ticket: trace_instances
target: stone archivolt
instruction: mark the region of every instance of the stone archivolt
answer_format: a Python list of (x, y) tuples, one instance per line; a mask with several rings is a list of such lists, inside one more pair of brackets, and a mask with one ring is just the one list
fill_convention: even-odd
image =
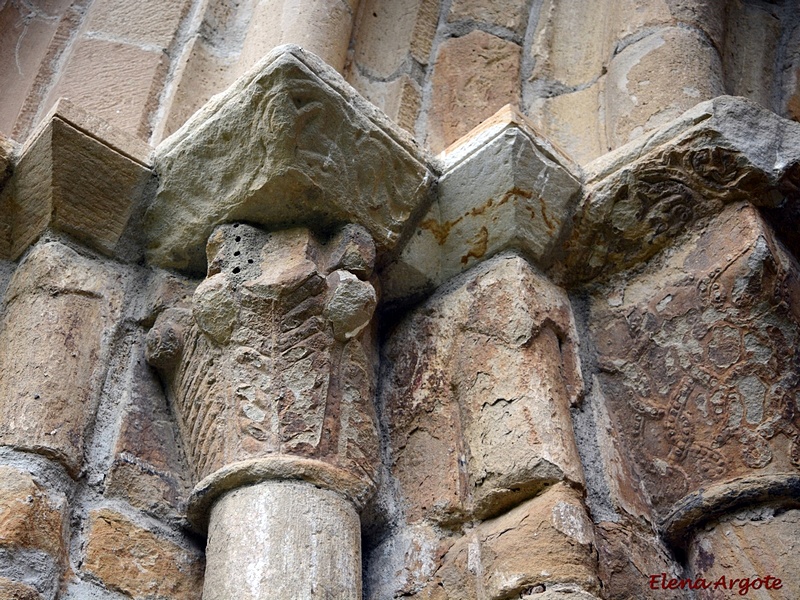
[[(759, 525), (749, 510), (790, 525), (772, 534), (795, 543), (800, 437), (798, 414), (800, 302), (797, 232), (800, 127), (740, 98), (719, 97), (580, 169), (508, 108), (433, 161), (320, 61), (296, 47), (279, 48), (155, 149), (152, 161), (129, 139), (64, 103), (24, 148), (2, 145), (0, 250), (7, 261), (21, 259), (5, 292), (2, 327), (0, 438), (10, 470), (27, 468), (28, 455), (41, 455), (29, 487), (43, 519), (62, 524), (48, 541), (37, 532), (21, 540), (15, 520), (0, 517), (0, 546), (19, 556), (47, 556), (48, 571), (9, 584), (54, 597), (70, 554), (64, 517), (82, 472), (91, 480), (85, 567), (89, 580), (134, 597), (197, 597), (201, 554), (178, 533), (183, 520), (208, 537), (204, 598), (263, 598), (280, 578), (282, 597), (410, 598), (646, 597), (649, 571), (691, 576), (717, 572), (708, 552), (735, 553), (720, 531), (732, 518), (745, 535)], [(99, 500), (115, 445), (103, 446), (116, 421), (106, 417), (109, 390), (142, 367), (109, 356), (122, 337), (160, 373), (180, 440), (158, 457), (151, 439), (129, 463), (162, 474), (153, 464), (170, 465), (175, 477), (163, 477), (176, 521), (163, 525), (115, 514)], [(167, 526), (176, 542), (161, 549), (187, 568), (159, 579), (115, 578), (96, 556), (99, 531), (132, 555), (157, 543)], [(20, 333), (21, 311), (54, 316), (35, 331)], [(79, 174), (73, 156), (91, 156), (103, 169)], [(127, 426), (151, 436), (151, 425), (132, 420)], [(786, 556), (775, 550), (772, 564), (789, 569)], [(21, 425), (30, 414), (42, 426), (33, 431)], [(85, 185), (97, 201), (87, 217)], [(785, 570), (787, 585), (798, 585), (796, 574)]]

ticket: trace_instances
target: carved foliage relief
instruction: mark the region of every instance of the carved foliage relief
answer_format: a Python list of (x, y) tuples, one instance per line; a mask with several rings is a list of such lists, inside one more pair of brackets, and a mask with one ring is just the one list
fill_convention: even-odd
[(660, 266), (630, 278), (626, 285), (611, 281), (593, 301), (591, 313), (603, 390), (616, 428), (634, 461), (655, 508), (661, 512), (697, 489), (746, 475), (796, 472), (800, 466), (800, 416), (797, 405), (800, 382), (800, 280), (797, 262), (776, 241), (754, 207), (744, 204), (730, 206), (701, 233), (669, 253)]
[(278, 455), (321, 460), (346, 470), (361, 479), (372, 483), (378, 454), (373, 405), (375, 357), (371, 319), (376, 303), (375, 290), (368, 280), (374, 258), (374, 247), (367, 232), (351, 225), (324, 247), (305, 229), (266, 233), (249, 226), (236, 224), (218, 227), (208, 241), (209, 275), (195, 290), (191, 310), (166, 311), (155, 324), (149, 339), (149, 360), (166, 375), (189, 458), (198, 480), (236, 461)]

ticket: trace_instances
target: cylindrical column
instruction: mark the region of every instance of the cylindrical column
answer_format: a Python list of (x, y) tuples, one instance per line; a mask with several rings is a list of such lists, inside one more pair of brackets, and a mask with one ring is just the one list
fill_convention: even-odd
[(617, 4), (617, 16), (614, 22), (621, 24), (615, 36), (613, 56), (608, 64), (604, 103), (608, 148), (616, 148), (675, 118), (696, 104), (724, 93), (722, 61), (718, 49), (724, 30), (724, 2), (677, 3), (669, 8), (665, 3), (648, 0)]
[(361, 598), (360, 520), (351, 503), (335, 492), (319, 488), (309, 483), (273, 480), (233, 490), (218, 500), (211, 512), (207, 550), (207, 569), (202, 600), (318, 599), (335, 598), (345, 600)]
[(161, 314), (149, 336), (148, 359), (164, 373), (196, 483), (188, 504), (188, 519), (200, 530), (209, 529), (204, 599), (361, 599), (360, 524), (357, 511), (372, 492), (377, 475), (377, 432), (373, 410), (375, 350), (371, 322), (377, 295), (370, 281), (375, 251), (368, 232), (350, 225), (323, 245), (306, 228), (268, 233), (240, 223), (219, 227), (208, 240), (209, 275), (194, 292), (191, 311), (175, 308)]

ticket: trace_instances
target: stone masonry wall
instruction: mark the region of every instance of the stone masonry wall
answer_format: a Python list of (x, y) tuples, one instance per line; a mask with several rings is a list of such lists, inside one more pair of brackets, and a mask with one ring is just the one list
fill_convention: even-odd
[(51, 600), (523, 600), (800, 599), (800, 264), (800, 11), (795, 0), (501, 0), (0, 0), (0, 599)]
[(800, 23), (793, 0), (767, 1), (600, 0), (589, 7), (580, 3), (543, 0), (236, 0), (176, 0), (129, 3), (112, 0), (48, 1), (6, 0), (0, 7), (0, 79), (4, 87), (0, 132), (21, 142), (28, 138), (59, 97), (66, 97), (88, 111), (154, 145), (180, 127), (211, 96), (224, 90), (273, 47), (286, 42), (301, 45), (341, 72), (359, 92), (436, 154), (508, 103), (519, 107), (542, 133), (581, 165), (671, 120), (699, 102), (723, 94), (744, 96), (790, 119), (800, 115)]

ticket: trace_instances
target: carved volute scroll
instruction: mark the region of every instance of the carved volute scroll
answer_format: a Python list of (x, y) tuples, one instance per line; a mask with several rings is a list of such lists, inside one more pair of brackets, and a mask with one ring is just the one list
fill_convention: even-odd
[(164, 311), (148, 337), (148, 359), (166, 378), (188, 456), (197, 482), (190, 512), (202, 527), (204, 509), (218, 494), (238, 485), (274, 478), (307, 480), (340, 493), (359, 506), (374, 489), (378, 457), (376, 425), (372, 406), (375, 384), (375, 346), (371, 319), (376, 303), (376, 292), (370, 280), (376, 250), (368, 233), (358, 226), (347, 226), (325, 246), (303, 228), (267, 233), (240, 223), (218, 226), (208, 241), (208, 276), (195, 290), (191, 310)]

